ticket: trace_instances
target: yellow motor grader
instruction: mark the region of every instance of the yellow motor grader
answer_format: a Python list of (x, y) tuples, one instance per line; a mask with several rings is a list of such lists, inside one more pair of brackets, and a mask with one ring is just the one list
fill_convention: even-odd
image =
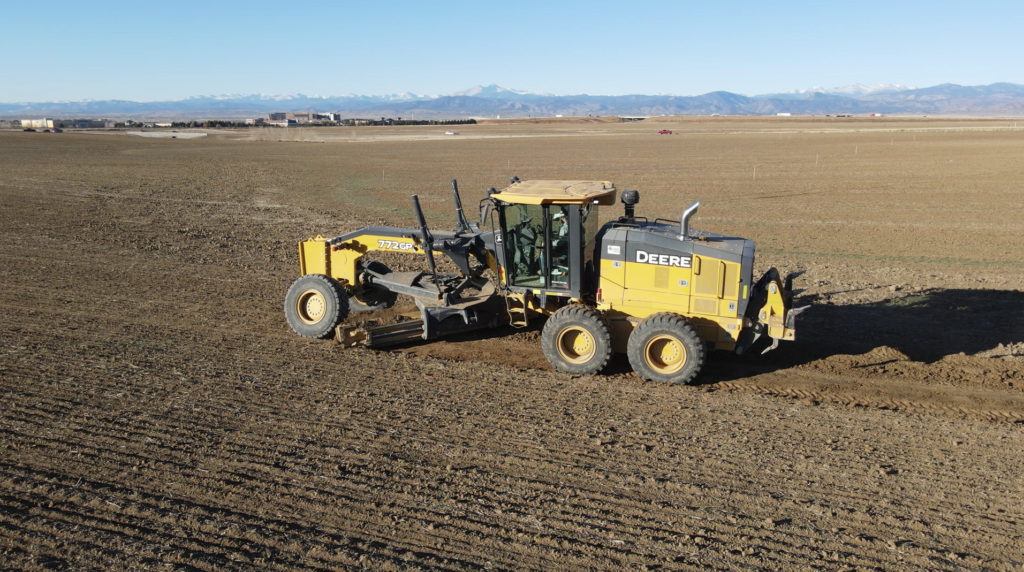
[[(525, 328), (532, 320), (545, 319), (541, 337), (542, 350), (555, 369), (574, 374), (592, 374), (603, 370), (614, 352), (626, 353), (635, 372), (646, 380), (689, 384), (701, 372), (708, 351), (730, 350), (743, 355), (762, 334), (773, 339), (769, 350), (795, 337), (795, 317), (808, 307), (793, 308), (795, 272), (782, 279), (774, 267), (755, 281), (753, 275), (755, 244), (751, 240), (691, 229), (688, 223), (699, 207), (699, 200), (686, 209), (679, 220), (649, 219), (634, 215), (640, 194), (634, 189), (621, 192), (624, 214), (614, 221), (601, 225), (598, 207), (615, 205), (618, 191), (607, 181), (520, 180), (513, 176), (509, 186), (499, 192), (492, 187), (479, 205), (479, 221), (470, 222), (464, 214), (456, 180), (452, 181), (457, 227), (451, 232), (430, 231), (416, 195), (412, 199), (420, 228), (369, 227), (333, 238), (319, 236), (299, 243), (301, 277), (292, 284), (285, 298), (286, 321), (300, 336), (325, 339), (335, 337), (345, 346), (387, 347), (454, 333), (508, 325)], [(399, 294), (412, 297), (419, 310), (419, 318), (382, 326), (363, 328), (344, 324), (349, 313), (391, 307)], [(371, 256), (377, 250), (425, 256), (427, 269), (421, 272), (393, 272)], [(439, 272), (434, 255), (446, 254), (459, 272)]]

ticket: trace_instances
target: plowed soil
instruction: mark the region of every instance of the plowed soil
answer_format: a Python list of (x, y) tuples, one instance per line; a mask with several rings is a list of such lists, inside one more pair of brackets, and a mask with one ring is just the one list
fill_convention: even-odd
[[(31, 570), (579, 570), (1019, 570), (1024, 568), (1024, 179), (1024, 132), (1005, 122), (843, 122), (728, 122), (458, 126), (461, 139), (433, 137), (428, 128), (320, 130), (276, 142), (230, 132), (189, 140), (89, 134), (0, 132), (0, 568)], [(458, 176), (467, 208), (513, 173), (523, 178), (603, 178), (642, 192), (637, 214), (675, 218), (692, 200), (702, 200), (693, 226), (757, 240), (758, 270), (806, 270), (797, 340), (761, 357), (716, 353), (695, 387), (641, 382), (618, 357), (604, 375), (574, 377), (551, 370), (538, 347), (540, 328), (495, 330), (385, 351), (350, 349), (294, 336), (283, 320), (282, 296), (298, 273), (296, 242), (316, 234), (335, 235), (370, 224), (413, 225), (410, 194), (418, 192), (435, 229), (454, 226), (448, 180)], [(421, 268), (421, 259), (383, 258), (395, 270)]]

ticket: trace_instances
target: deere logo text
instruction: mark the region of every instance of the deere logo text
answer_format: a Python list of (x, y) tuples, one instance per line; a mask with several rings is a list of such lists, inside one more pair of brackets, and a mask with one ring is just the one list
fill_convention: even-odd
[(638, 250), (636, 253), (636, 262), (665, 266), (671, 266), (685, 268), (691, 268), (691, 258), (686, 256), (682, 256), (659, 254), (653, 254)]

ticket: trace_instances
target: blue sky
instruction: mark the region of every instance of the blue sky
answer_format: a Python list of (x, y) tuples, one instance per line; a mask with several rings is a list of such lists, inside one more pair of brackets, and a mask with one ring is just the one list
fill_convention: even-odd
[(95, 99), (158, 100), (227, 93), (303, 93), (309, 95), (412, 93), (439, 94), (487, 84), (560, 94), (699, 94), (720, 89), (748, 95), (854, 83), (895, 83), (924, 87), (948, 82), (971, 86), (1002, 81), (1024, 84), (1024, 2), (732, 2), (589, 1), (547, 2), (386, 2), (174, 1), (8, 1), (0, 5), (4, 28), (0, 38), (0, 54), (7, 70), (0, 78), (0, 102)]

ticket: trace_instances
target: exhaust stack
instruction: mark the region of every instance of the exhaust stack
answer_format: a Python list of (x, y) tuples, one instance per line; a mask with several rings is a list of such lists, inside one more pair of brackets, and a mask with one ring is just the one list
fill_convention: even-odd
[(684, 210), (681, 219), (681, 225), (680, 239), (684, 239), (689, 237), (689, 219), (695, 214), (699, 207), (700, 201), (698, 200)]

